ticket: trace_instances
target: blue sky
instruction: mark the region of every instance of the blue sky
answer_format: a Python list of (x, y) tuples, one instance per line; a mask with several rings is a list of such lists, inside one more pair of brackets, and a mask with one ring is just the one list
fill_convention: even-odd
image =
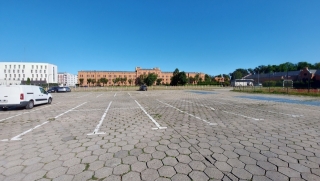
[(70, 0), (66, 1), (54, 0), (11, 0), (0, 0), (0, 61), (48, 62), (57, 65), (59, 72), (67, 72), (75, 74), (80, 70), (116, 70), (133, 71), (136, 66), (147, 68), (159, 67), (163, 71), (172, 71), (176, 68), (183, 71), (203, 72), (212, 75), (227, 74), (238, 68), (254, 68), (259, 65), (278, 64), (288, 61), (294, 63), (305, 61), (312, 63), (320, 62), (320, 0), (208, 0), (194, 1), (184, 0), (122, 0), (116, 1), (112, 0)]

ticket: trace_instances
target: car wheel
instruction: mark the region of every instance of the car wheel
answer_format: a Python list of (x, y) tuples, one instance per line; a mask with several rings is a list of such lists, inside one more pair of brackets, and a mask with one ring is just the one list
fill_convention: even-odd
[(48, 102), (47, 104), (51, 104), (52, 102), (52, 98), (50, 98), (49, 97)]
[(31, 102), (30, 100), (26, 106), (26, 109), (32, 109), (34, 107), (34, 103), (31, 99)]

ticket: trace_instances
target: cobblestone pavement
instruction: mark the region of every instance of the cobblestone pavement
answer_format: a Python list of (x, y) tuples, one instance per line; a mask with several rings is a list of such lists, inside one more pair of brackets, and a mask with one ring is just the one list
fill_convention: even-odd
[[(204, 91), (169, 90), (140, 92), (136, 91), (102, 92), (77, 92), (53, 94), (54, 98), (52, 105), (35, 106), (32, 110), (20, 109), (0, 111), (0, 180), (52, 180), (56, 181), (81, 180), (121, 180), (125, 181), (146, 180), (169, 180), (178, 181), (197, 180), (292, 180), (320, 180), (320, 160), (319, 117), (320, 107), (267, 101), (254, 100), (236, 97), (243, 94), (226, 91), (228, 90)], [(287, 98), (308, 101), (313, 101), (309, 98), (287, 96)]]

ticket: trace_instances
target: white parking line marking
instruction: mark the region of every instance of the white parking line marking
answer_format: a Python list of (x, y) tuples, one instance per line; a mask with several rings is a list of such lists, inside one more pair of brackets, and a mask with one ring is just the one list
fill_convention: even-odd
[[(42, 126), (49, 122), (50, 121), (47, 121), (39, 125), (35, 126), (35, 127), (28, 130), (10, 139), (11, 141), (22, 140), (22, 138), (19, 138), (22, 136), (32, 131), (33, 130)], [(86, 103), (83, 103), (63, 113), (55, 117), (56, 118), (57, 118), (73, 110), (74, 109), (83, 105), (88, 102), (84, 102)], [(10, 141), (7, 139), (3, 139), (5, 140), (0, 140), (3, 141)]]
[(247, 118), (252, 119), (257, 121), (261, 120), (265, 120), (263, 119), (254, 118), (246, 116), (239, 114), (234, 113), (225, 111), (222, 111), (229, 114), (231, 114), (236, 115)]
[(217, 125), (217, 123), (212, 123), (206, 120), (202, 119), (201, 118), (186, 112), (179, 109), (169, 104), (163, 102), (157, 99), (157, 101), (168, 106), (173, 108), (179, 111), (195, 118), (201, 120), (210, 125)]
[(146, 111), (136, 100), (135, 101), (141, 109), (152, 121), (157, 127), (158, 128), (151, 128), (154, 130), (161, 129), (165, 129), (168, 127), (161, 127), (160, 124), (155, 121)]
[(99, 123), (94, 130), (93, 133), (86, 134), (89, 135), (104, 134), (106, 133), (104, 132), (99, 132), (100, 127), (102, 124), (104, 120), (104, 118), (105, 118), (108, 111), (112, 103), (112, 101), (111, 101), (108, 106), (103, 115), (101, 118), (101, 121), (100, 119)]
[(181, 100), (183, 101), (191, 103), (202, 106), (208, 108), (212, 110), (216, 110), (214, 108), (201, 104), (194, 103), (190, 101), (185, 100)]
[(50, 121), (47, 121), (43, 123), (34, 127), (35, 128), (32, 128), (16, 136), (10, 139), (11, 141), (15, 141), (22, 140), (22, 138), (19, 138), (22, 136), (28, 133), (29, 132), (30, 132), (35, 129), (42, 126)]
[[(29, 113), (37, 111), (45, 108), (49, 107), (51, 106), (46, 106), (44, 107), (30, 111), (31, 112), (24, 112), (10, 117), (6, 118), (0, 120), (0, 122), (13, 118), (24, 114), (29, 114)], [(59, 102), (55, 104), (53, 105), (59, 104)]]
[(128, 94), (131, 98), (131, 94), (129, 93)]
[(71, 111), (72, 111), (77, 108), (87, 103), (88, 102), (85, 102), (81, 104), (63, 113), (55, 117), (55, 119), (56, 119), (61, 116)]
[(117, 92), (116, 94), (115, 92), (114, 97), (116, 97)]
[[(303, 117), (303, 115), (296, 115), (283, 113), (271, 111), (264, 110), (256, 108), (252, 108), (248, 107), (248, 109), (253, 109), (261, 111), (265, 112), (264, 111), (271, 113), (285, 115), (295, 117)], [(233, 104), (227, 103), (222, 103), (218, 101), (211, 101), (213, 102), (217, 102), (221, 104), (225, 104), (230, 105), (237, 107), (244, 108), (242, 106), (238, 106)]]
[(101, 95), (96, 96), (97, 99), (99, 97), (104, 94), (99, 94)]

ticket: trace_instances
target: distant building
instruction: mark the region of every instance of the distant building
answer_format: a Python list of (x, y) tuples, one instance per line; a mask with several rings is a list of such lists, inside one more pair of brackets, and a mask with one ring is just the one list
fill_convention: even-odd
[(265, 74), (256, 74), (252, 75), (250, 74), (242, 78), (245, 79), (252, 79), (254, 80), (254, 84), (258, 83), (262, 83), (266, 81), (281, 81), (285, 80), (300, 81), (308, 81), (309, 79), (311, 80), (320, 81), (320, 74), (319, 76), (320, 70), (310, 69), (307, 68), (309, 67), (305, 67), (305, 68), (299, 71), (278, 72), (269, 73)]
[(22, 62), (0, 62), (0, 84), (3, 85), (17, 84), (17, 85), (25, 83), (29, 77), (31, 84), (33, 84), (56, 83), (57, 83), (58, 76), (57, 72), (58, 70), (57, 66), (52, 64), (46, 63), (42, 63)]
[(69, 73), (63, 72), (65, 73), (58, 73), (58, 84), (60, 84), (64, 86), (74, 86), (76, 85), (78, 80), (78, 76), (76, 75), (74, 75)]
[[(138, 79), (142, 74), (148, 75), (148, 73), (154, 73), (158, 75), (158, 79), (162, 79), (161, 84), (169, 84), (173, 75), (173, 72), (163, 72), (158, 68), (157, 67), (152, 69), (143, 69), (139, 67), (135, 67), (135, 71), (78, 71), (78, 83), (81, 84), (80, 78), (81, 79), (83, 79), (82, 86), (87, 86), (88, 84), (87, 80), (90, 78), (90, 79), (94, 79), (97, 81), (102, 78), (104, 78), (108, 79), (108, 83), (105, 86), (115, 85), (114, 80), (117, 78), (127, 78), (126, 82), (121, 83), (117, 83), (120, 85), (134, 85), (138, 84)], [(204, 79), (204, 75), (203, 73), (193, 72), (185, 72), (188, 78), (189, 77), (195, 77), (198, 73), (199, 75), (199, 79), (205, 80)]]

